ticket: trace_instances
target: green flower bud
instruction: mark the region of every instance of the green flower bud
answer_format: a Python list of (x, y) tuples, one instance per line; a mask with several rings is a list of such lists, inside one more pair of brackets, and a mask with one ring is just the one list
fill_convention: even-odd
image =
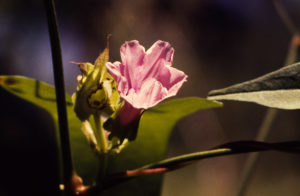
[(110, 116), (117, 110), (119, 106), (120, 98), (119, 94), (116, 88), (116, 84), (114, 80), (111, 76), (107, 71), (105, 64), (108, 60), (109, 56), (109, 51), (107, 46), (96, 60), (94, 66), (90, 63), (77, 63), (81, 71), (82, 75), (78, 77), (78, 84), (77, 93), (73, 94), (72, 98), (74, 102), (74, 110), (78, 118), (82, 121), (88, 120), (91, 115), (98, 113), (104, 115)]

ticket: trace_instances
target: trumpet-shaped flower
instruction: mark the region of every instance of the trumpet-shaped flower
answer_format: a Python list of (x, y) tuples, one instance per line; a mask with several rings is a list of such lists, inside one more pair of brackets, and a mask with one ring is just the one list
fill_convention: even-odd
[(181, 86), (186, 80), (187, 76), (184, 72), (172, 67), (174, 50), (168, 42), (157, 40), (146, 52), (144, 47), (140, 45), (138, 41), (134, 40), (126, 42), (121, 46), (120, 50), (122, 62), (113, 62), (115, 63), (107, 62), (106, 65), (107, 69), (116, 81), (118, 90), (121, 97), (125, 100), (125, 104), (120, 112), (120, 123), (124, 125), (128, 124), (139, 116), (142, 110), (152, 107), (159, 103), (161, 101), (169, 97), (176, 95)]

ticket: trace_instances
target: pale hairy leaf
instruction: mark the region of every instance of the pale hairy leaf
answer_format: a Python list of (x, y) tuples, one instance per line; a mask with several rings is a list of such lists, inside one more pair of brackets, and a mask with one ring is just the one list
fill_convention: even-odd
[(252, 80), (230, 86), (226, 88), (211, 91), (208, 95), (208, 100), (232, 100), (239, 101), (254, 102), (266, 106), (274, 108), (285, 109), (300, 109), (300, 63), (296, 63), (267, 74)]

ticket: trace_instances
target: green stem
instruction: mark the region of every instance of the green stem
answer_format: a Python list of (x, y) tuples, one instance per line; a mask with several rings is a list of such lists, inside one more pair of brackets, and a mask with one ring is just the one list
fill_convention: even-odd
[(95, 124), (96, 130), (97, 144), (98, 142), (99, 148), (100, 153), (107, 153), (108, 149), (107, 148), (107, 143), (104, 129), (103, 128), (103, 122), (100, 115), (99, 114), (95, 114), (94, 117)]
[(155, 168), (168, 168), (168, 171), (182, 167), (196, 161), (207, 158), (221, 156), (225, 155), (232, 154), (232, 150), (229, 148), (219, 148), (221, 149), (216, 149), (199, 152), (187, 154), (170, 158), (166, 159), (163, 160), (155, 163), (149, 164), (137, 169), (137, 170), (141, 170)]
[[(157, 173), (161, 173), (171, 171), (170, 167), (174, 166), (173, 169), (175, 169), (175, 165), (176, 165), (176, 169), (179, 169), (179, 165), (184, 166), (195, 161), (211, 157), (215, 157), (225, 155), (232, 154), (231, 149), (227, 148), (224, 148), (220, 149), (216, 149), (205, 151), (188, 154), (175, 157), (167, 159), (161, 161), (146, 165), (140, 168), (133, 170), (126, 171), (109, 175), (100, 183), (98, 183), (94, 186), (90, 187), (87, 191), (87, 195), (95, 195), (101, 193), (103, 190), (116, 185), (122, 183), (139, 176), (145, 175), (149, 175)], [(145, 170), (149, 170), (150, 169), (152, 171), (156, 169), (154, 168), (162, 168), (160, 167), (165, 167), (169, 169), (163, 170), (159, 170), (159, 172), (146, 172), (148, 173), (142, 172)], [(131, 175), (127, 174), (131, 173)]]
[(221, 156), (238, 154), (242, 153), (257, 152), (261, 151), (274, 150), (285, 152), (294, 153), (300, 153), (300, 141), (293, 141), (274, 143), (269, 143), (254, 141), (238, 141), (224, 144), (210, 150), (199, 152), (187, 154), (159, 161), (154, 163), (148, 164), (142, 167), (133, 170), (129, 170), (117, 173), (111, 174), (105, 177), (104, 181), (102, 181), (94, 186), (90, 187), (86, 192), (91, 195), (98, 194), (103, 190), (137, 177), (140, 176), (157, 174), (171, 171), (186, 166), (195, 162), (203, 159)]
[(273, 150), (292, 153), (300, 153), (300, 141), (290, 141), (286, 142), (270, 143), (255, 141), (239, 141), (235, 142), (232, 142), (225, 144), (219, 146), (210, 150), (193, 153), (178, 156), (170, 158), (165, 159), (161, 161), (149, 164), (135, 170), (140, 170), (156, 168), (165, 168), (169, 170), (177, 169), (190, 164), (196, 161), (212, 157), (216, 157), (220, 156), (236, 154), (262, 151)]
[(53, 0), (44, 0), (45, 9), (47, 17), (51, 46), (53, 66), (55, 86), (57, 104), (58, 118), (59, 129), (61, 145), (63, 170), (63, 182), (67, 190), (71, 183), (72, 178), (74, 170), (72, 161), (70, 145), (68, 127), (65, 92), (64, 80), (63, 71), (63, 67), (61, 51), (59, 35), (55, 9), (54, 2)]
[(104, 153), (99, 155), (99, 167), (98, 174), (96, 180), (97, 183), (101, 185), (102, 185), (104, 179), (106, 175), (107, 168), (108, 162), (108, 154), (106, 153)]
[(97, 140), (99, 147), (99, 166), (98, 175), (96, 181), (97, 183), (101, 184), (106, 174), (108, 158), (108, 147), (105, 134), (105, 131), (103, 127), (103, 122), (100, 115), (99, 114), (95, 114), (94, 117), (96, 130), (96, 134)]

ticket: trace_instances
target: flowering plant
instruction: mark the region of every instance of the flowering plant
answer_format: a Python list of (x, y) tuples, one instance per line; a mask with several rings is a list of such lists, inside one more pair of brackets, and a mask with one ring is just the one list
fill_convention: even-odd
[[(135, 40), (126, 42), (122, 45), (120, 50), (122, 61), (113, 63), (107, 62), (106, 66), (108, 70), (116, 80), (117, 86), (120, 96), (124, 99), (124, 103), (119, 113), (118, 122), (121, 125), (115, 128), (119, 136), (126, 134), (121, 128), (125, 126), (127, 127), (138, 118), (143, 110), (150, 108), (156, 105), (161, 101), (169, 97), (176, 95), (178, 91), (187, 78), (185, 73), (177, 69), (172, 67), (174, 50), (168, 42), (160, 41), (155, 42), (152, 47), (145, 52), (144, 47), (140, 45), (138, 41)], [(135, 134), (131, 134), (130, 138), (135, 138)]]
[[(292, 153), (299, 153), (300, 141), (271, 142), (262, 142), (269, 129), (277, 110), (269, 109), (258, 134), (257, 141), (253, 140), (229, 142), (203, 151), (166, 158), (168, 142), (174, 128), (179, 120), (197, 111), (222, 107), (220, 100), (229, 100), (253, 102), (266, 107), (289, 110), (294, 109), (300, 109), (299, 95), (300, 71), (300, 63), (294, 63), (297, 48), (300, 44), (299, 34), (295, 31), (291, 44), (290, 53), (285, 67), (269, 73), (255, 79), (230, 86), (226, 88), (210, 91), (206, 98), (195, 97), (173, 98), (187, 80), (187, 74), (173, 66), (174, 49), (169, 42), (158, 40), (147, 50), (136, 40), (127, 41), (120, 47), (121, 61), (111, 62), (109, 58), (109, 48), (108, 40), (105, 48), (96, 59), (95, 63), (83, 62), (72, 62), (77, 64), (81, 73), (77, 78), (78, 86), (72, 97), (65, 93), (62, 60), (54, 4), (53, 0), (44, 0), (45, 4), (50, 36), (55, 83), (54, 87), (38, 80), (21, 76), (0, 76), (0, 88), (44, 110), (50, 114), (56, 126), (58, 136), (55, 141), (58, 146), (59, 152), (50, 152), (60, 158), (60, 168), (56, 168), (62, 178), (54, 182), (56, 194), (78, 195), (159, 195), (161, 191), (162, 174), (175, 170), (207, 158), (244, 153), (273, 150)], [(247, 162), (244, 176), (238, 194), (242, 196), (257, 157), (250, 157)], [(288, 22), (288, 26), (294, 31), (293, 23)], [(200, 124), (204, 123), (202, 119), (194, 123)], [(190, 72), (186, 67), (182, 67), (186, 73)], [(193, 74), (189, 74), (189, 79), (193, 81)], [(288, 15), (284, 14), (284, 19), (288, 21)], [(49, 152), (39, 146), (42, 152)], [(188, 133), (189, 129), (185, 127), (184, 132)], [(13, 137), (9, 142), (17, 140)], [(281, 8), (278, 13), (284, 13)]]

